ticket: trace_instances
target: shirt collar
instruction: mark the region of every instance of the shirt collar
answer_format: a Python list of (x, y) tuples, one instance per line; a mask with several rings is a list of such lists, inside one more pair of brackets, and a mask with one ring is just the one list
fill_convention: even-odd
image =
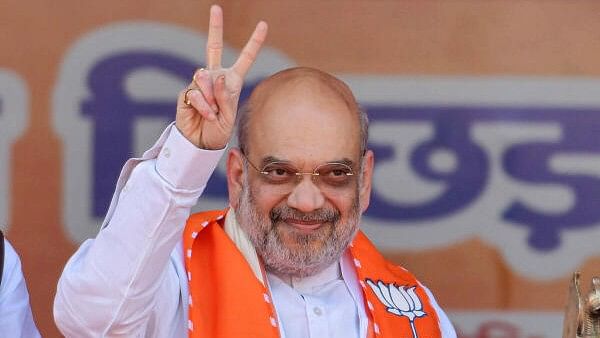
[(290, 278), (290, 282), (289, 285), (296, 290), (301, 293), (313, 293), (315, 289), (319, 289), (328, 284), (335, 281), (342, 279), (341, 268), (338, 260), (332, 264), (321, 271), (314, 275), (301, 278), (295, 277)]

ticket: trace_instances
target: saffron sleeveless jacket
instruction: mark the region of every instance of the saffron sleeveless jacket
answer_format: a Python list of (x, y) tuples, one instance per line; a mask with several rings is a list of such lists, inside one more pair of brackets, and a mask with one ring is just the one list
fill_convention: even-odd
[[(187, 221), (183, 238), (185, 261), (189, 284), (189, 317), (188, 326), (189, 338), (226, 338), (249, 337), (276, 338), (280, 337), (276, 312), (273, 305), (268, 287), (259, 280), (236, 245), (223, 230), (224, 220), (227, 210), (204, 212), (192, 215)], [(369, 337), (400, 338), (441, 338), (438, 316), (423, 286), (408, 271), (385, 260), (363, 233), (359, 231), (349, 248), (363, 292), (364, 305), (369, 318)]]

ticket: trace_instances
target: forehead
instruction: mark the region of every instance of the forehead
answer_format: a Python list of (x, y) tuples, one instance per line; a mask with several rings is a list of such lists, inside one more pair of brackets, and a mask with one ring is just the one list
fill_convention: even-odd
[(318, 80), (310, 79), (299, 79), (271, 87), (260, 105), (253, 111), (249, 123), (248, 137), (249, 147), (254, 156), (266, 157), (271, 156), (290, 161), (303, 165), (312, 165), (323, 162), (338, 160), (345, 158), (356, 160), (359, 153), (359, 144), (360, 128), (356, 112), (352, 111), (342, 97), (332, 89)]

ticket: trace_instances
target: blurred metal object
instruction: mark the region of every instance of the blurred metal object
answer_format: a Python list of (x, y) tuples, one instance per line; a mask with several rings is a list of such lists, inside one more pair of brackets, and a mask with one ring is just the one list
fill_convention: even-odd
[(591, 288), (588, 294), (584, 297), (581, 296), (580, 281), (580, 273), (576, 272), (573, 276), (569, 289), (563, 329), (563, 338), (600, 338), (600, 277), (592, 277)]

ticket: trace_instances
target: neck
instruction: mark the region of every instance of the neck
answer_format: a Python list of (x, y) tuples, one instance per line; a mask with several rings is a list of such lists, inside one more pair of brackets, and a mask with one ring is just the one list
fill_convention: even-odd
[(291, 287), (295, 289), (302, 289), (322, 285), (333, 281), (342, 279), (341, 269), (339, 261), (335, 261), (335, 262), (308, 276), (299, 277), (297, 276), (287, 274), (283, 274), (273, 271), (268, 271)]

